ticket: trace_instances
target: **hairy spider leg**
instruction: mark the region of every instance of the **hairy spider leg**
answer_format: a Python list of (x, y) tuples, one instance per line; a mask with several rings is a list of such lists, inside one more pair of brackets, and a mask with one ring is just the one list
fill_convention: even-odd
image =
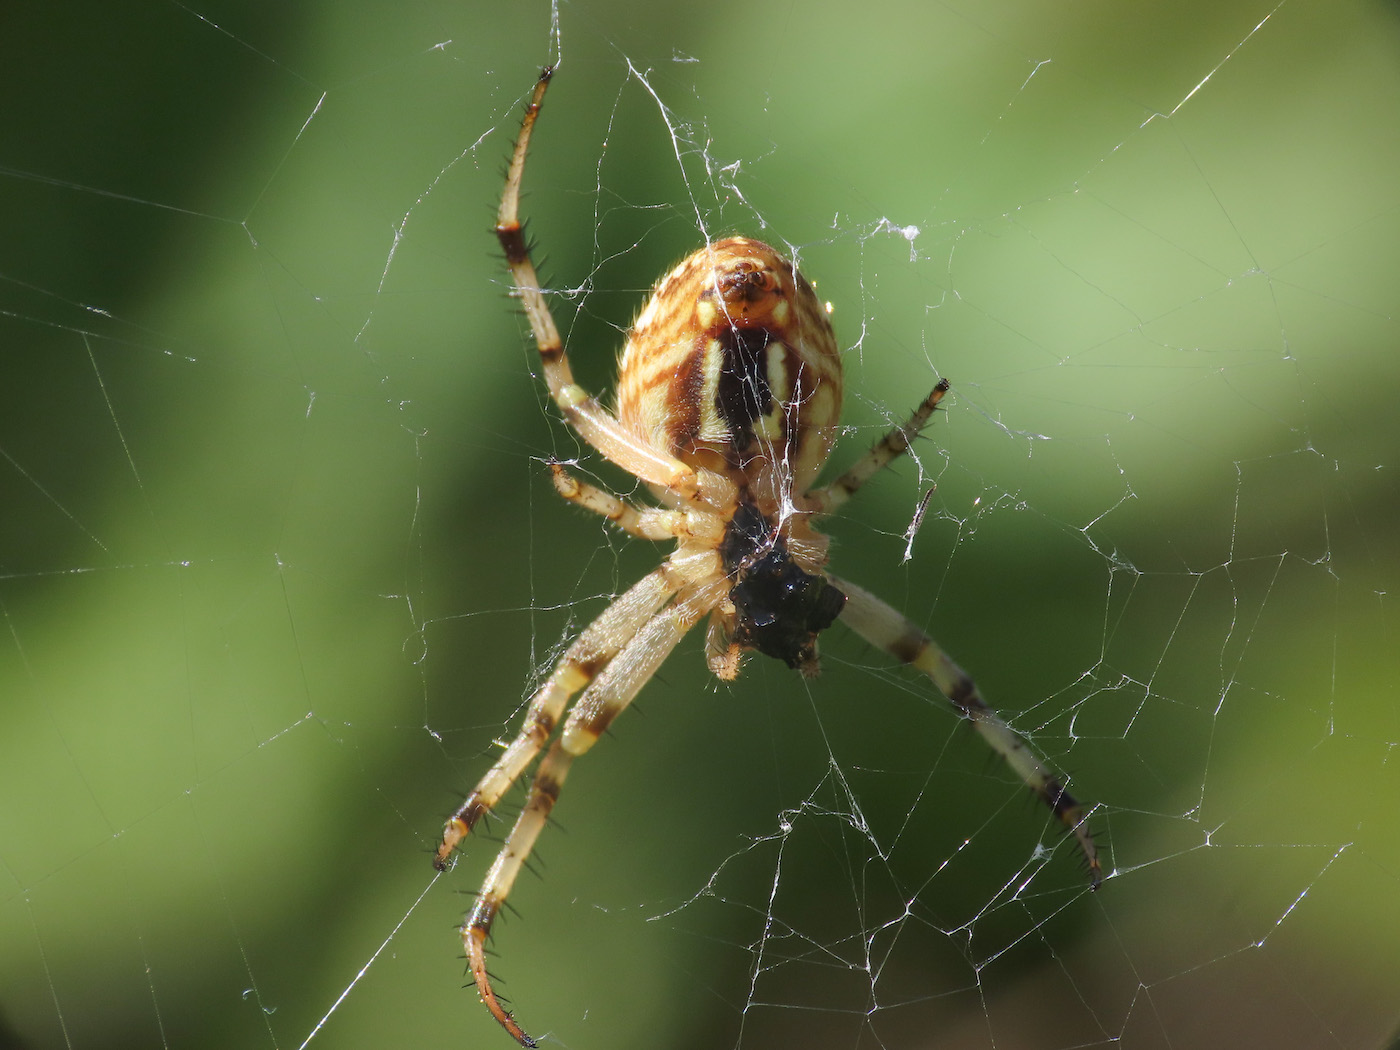
[(578, 480), (559, 463), (550, 463), (552, 481), (556, 491), (563, 499), (604, 518), (609, 522), (630, 535), (649, 540), (663, 540), (677, 536), (684, 527), (684, 513), (676, 510), (636, 506), (594, 485)]
[(830, 581), (848, 596), (840, 620), (871, 644), (887, 652), (897, 660), (924, 673), (959, 712), (972, 722), (977, 731), (1072, 833), (1088, 867), (1091, 890), (1096, 890), (1102, 882), (1101, 863), (1081, 806), (1031, 750), (1028, 744), (982, 699), (975, 683), (930, 637), (900, 612), (859, 586), (833, 576)]
[(447, 821), (434, 858), (434, 866), (443, 871), (451, 855), (484, 813), (489, 813), (538, 754), (559, 723), (569, 698), (592, 682), (597, 674), (637, 633), (682, 584), (665, 563), (639, 581), (613, 603), (574, 641), (549, 677), (532, 698), (519, 733), (454, 814)]
[(516, 295), (521, 299), (539, 350), (544, 376), (552, 397), (567, 422), (601, 455), (643, 480), (720, 507), (733, 496), (734, 487), (731, 481), (712, 471), (699, 470), (650, 445), (627, 430), (595, 398), (574, 381), (563, 342), (546, 303), (519, 218), (519, 198), (530, 138), (554, 69), (545, 66), (538, 79), (515, 142), (495, 229), (515, 286)]
[[(500, 1003), (484, 963), (490, 931), (551, 812), (573, 759), (587, 751), (653, 675), (677, 643), (703, 616), (712, 615), (706, 660), (721, 679), (737, 675), (740, 652), (752, 648), (790, 662), (807, 653), (815, 673), (815, 637), (839, 612), (857, 633), (926, 674), (1076, 835), (1097, 887), (1101, 870), (1079, 806), (1021, 739), (982, 701), (970, 679), (927, 637), (896, 611), (855, 585), (827, 582), (825, 541), (809, 521), (840, 506), (886, 465), (908, 450), (949, 387), (941, 380), (904, 425), (891, 430), (845, 473), (823, 488), (803, 492), (831, 448), (840, 398), (841, 362), (824, 315), (804, 316), (816, 333), (797, 325), (795, 344), (744, 341), (742, 317), (767, 334), (769, 321), (785, 334), (793, 323), (787, 300), (768, 302), (788, 271), (816, 308), (809, 285), (771, 247), (743, 238), (725, 238), (684, 261), (663, 281), (633, 326), (634, 339), (654, 331), (661, 350), (629, 341), (619, 382), (626, 426), (575, 382), (519, 221), (519, 200), (529, 142), (553, 69), (540, 73), (513, 148), (495, 229), (539, 351), (544, 379), (563, 417), (586, 444), (651, 488), (662, 508), (638, 506), (571, 476), (559, 463), (550, 468), (559, 495), (638, 537), (678, 541), (667, 561), (611, 604), (578, 638), (532, 698), (520, 732), (447, 824), (434, 859), (440, 870), (483, 814), (488, 813), (553, 739), (532, 780), (527, 802), (495, 860), (461, 932), (474, 983), (492, 1015), (524, 1046), (536, 1045)], [(772, 468), (777, 446), (745, 461), (730, 457), (795, 420), (807, 451), (798, 491), (776, 492)], [(713, 412), (702, 412), (673, 355), (678, 319), (680, 335), (708, 334), (699, 362), (729, 372), (700, 374), (699, 389), (713, 391)], [(756, 399), (734, 398), (723, 376), (751, 382), (767, 396), (794, 397), (779, 419)], [(723, 280), (710, 262), (710, 279), (694, 289), (697, 261), (722, 252), (739, 253)], [(738, 309), (727, 328), (714, 331), (714, 295)], [(804, 366), (815, 368), (823, 383), (794, 398)], [(675, 411), (696, 413), (691, 430), (664, 425)], [(799, 514), (785, 517), (760, 504), (789, 499)], [(830, 609), (815, 607), (803, 597), (815, 585), (823, 606), (831, 594), (840, 602)], [(817, 354), (795, 367), (788, 358), (794, 346)], [(695, 315), (678, 316), (667, 296), (680, 296)], [(784, 633), (767, 621), (786, 616), (800, 619)], [(765, 360), (730, 359), (765, 349)], [(758, 523), (773, 536), (754, 535)], [(744, 252), (762, 252), (760, 264)], [(693, 370), (697, 358), (681, 355)]]
[(524, 1047), (537, 1045), (499, 1001), (485, 963), (485, 947), (493, 924), (546, 823), (573, 759), (589, 750), (609, 725), (631, 702), (684, 635), (723, 598), (727, 588), (724, 578), (687, 587), (672, 604), (657, 611), (606, 665), (571, 708), (565, 726), (544, 757), (532, 781), (527, 802), (486, 877), (473, 910), (461, 930), (470, 970), (480, 995), (491, 1014)]
[(556, 802), (574, 756), (563, 749), (561, 741), (556, 740), (549, 749), (532, 779), (527, 801), (504, 845), (489, 870), (475, 905), (461, 929), (470, 971), (481, 998), (491, 1014), (523, 1047), (537, 1047), (537, 1042), (523, 1030), (501, 1003), (492, 985), (492, 979), (486, 968), (485, 946), (495, 919), (506, 899), (521, 868), (528, 858)]
[(685, 539), (702, 541), (716, 547), (723, 538), (725, 523), (720, 516), (710, 511), (670, 509), (634, 505), (597, 486), (578, 480), (560, 464), (551, 462), (550, 467), (555, 490), (562, 498), (604, 518), (610, 523), (631, 535), (648, 540)]
[(849, 469), (832, 482), (808, 493), (806, 497), (815, 514), (828, 514), (850, 499), (862, 486), (899, 456), (905, 453), (924, 428), (951, 385), (945, 379), (940, 379), (924, 400), (905, 423), (891, 430)]

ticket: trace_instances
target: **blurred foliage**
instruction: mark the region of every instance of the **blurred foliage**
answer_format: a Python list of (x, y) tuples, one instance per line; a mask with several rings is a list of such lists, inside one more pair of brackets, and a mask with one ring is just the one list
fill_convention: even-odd
[[(830, 302), (848, 360), (848, 461), (945, 374), (955, 393), (910, 461), (833, 522), (839, 572), (867, 583), (931, 630), (1088, 800), (1114, 876), (1093, 898), (1047, 817), (924, 688), (835, 630), (815, 685), (757, 661), (733, 687), (714, 686), (691, 639), (570, 781), (540, 874), (519, 886), (496, 961), (528, 1029), (572, 1047), (623, 1046), (1377, 1046), (1395, 1029), (1397, 828), (1396, 579), (1396, 265), (1400, 84), (1394, 7), (1370, 3), (1058, 5), (999, 3), (673, 7), (581, 2), (559, 10), (563, 62), (540, 125), (525, 203), (579, 376), (605, 389), (622, 330), (656, 276), (704, 237), (743, 230), (792, 249)], [(626, 491), (630, 483), (585, 454), (548, 405), (489, 230), (520, 102), (552, 48), (545, 5), (256, 5), (23, 4), (0, 13), (7, 124), (0, 238), (0, 607), (8, 629), (0, 707), (0, 1010), (17, 1046), (299, 1046), (372, 958), (312, 1045), (509, 1044), (462, 984), (453, 926), (496, 847), (486, 840), (434, 884), (427, 852), (559, 646), (660, 555), (556, 503), (542, 463), (557, 456)], [(938, 488), (907, 565), (902, 534), (921, 495)]]

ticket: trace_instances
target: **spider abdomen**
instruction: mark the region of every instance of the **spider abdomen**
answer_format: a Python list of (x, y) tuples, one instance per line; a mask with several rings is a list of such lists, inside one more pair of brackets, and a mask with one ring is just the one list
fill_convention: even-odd
[(689, 464), (723, 473), (750, 488), (801, 492), (810, 485), (831, 450), (841, 407), (841, 362), (827, 314), (811, 286), (784, 257), (763, 242), (733, 236), (693, 253), (660, 281), (633, 326), (622, 356), (618, 388), (618, 415), (624, 426), (647, 442)]

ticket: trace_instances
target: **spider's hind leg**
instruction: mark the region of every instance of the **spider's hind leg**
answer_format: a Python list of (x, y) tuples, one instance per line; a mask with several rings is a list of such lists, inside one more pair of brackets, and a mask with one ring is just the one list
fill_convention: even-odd
[(520, 299), (540, 356), (542, 373), (551, 395), (562, 416), (587, 443), (611, 461), (641, 479), (691, 497), (701, 497), (712, 505), (721, 505), (732, 488), (721, 476), (694, 468), (630, 432), (590, 394), (575, 382), (564, 344), (550, 310), (525, 237), (519, 213), (520, 195), (530, 141), (553, 70), (547, 66), (537, 80), (514, 145), (497, 214), (495, 231), (507, 263), (516, 296)]
[(905, 423), (891, 430), (847, 471), (830, 483), (806, 494), (813, 510), (820, 515), (830, 513), (849, 499), (878, 472), (905, 453), (926, 425), (951, 385), (944, 379), (940, 379), (924, 400)]

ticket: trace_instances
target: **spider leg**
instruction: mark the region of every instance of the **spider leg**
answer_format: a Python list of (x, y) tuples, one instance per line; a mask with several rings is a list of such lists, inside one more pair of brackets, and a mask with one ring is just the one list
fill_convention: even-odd
[(720, 507), (734, 495), (733, 482), (711, 471), (699, 470), (656, 448), (624, 428), (592, 395), (575, 383), (563, 343), (540, 286), (519, 217), (519, 199), (529, 142), (553, 69), (547, 66), (539, 76), (515, 143), (495, 227), (518, 296), (522, 302), (540, 354), (544, 378), (560, 412), (586, 442), (611, 461), (643, 480)]
[(844, 503), (878, 472), (899, 456), (905, 453), (926, 424), (949, 388), (947, 379), (941, 379), (905, 423), (889, 432), (846, 472), (827, 485), (809, 492), (806, 497), (815, 512), (821, 514), (829, 513)]
[(710, 579), (691, 586), (679, 594), (676, 600), (653, 616), (571, 707), (560, 738), (564, 748), (574, 755), (583, 754), (593, 745), (615, 717), (627, 707), (684, 635), (726, 596), (730, 583), (721, 573)]
[(486, 877), (476, 903), (461, 930), (470, 970), (484, 1004), (496, 1019), (523, 1047), (537, 1046), (499, 1001), (486, 968), (484, 948), (492, 927), (552, 810), (573, 759), (591, 748), (608, 724), (630, 703), (686, 632), (722, 598), (728, 582), (721, 576), (687, 586), (672, 604), (655, 612), (616, 655), (610, 660), (572, 707), (561, 735), (549, 748), (534, 777), (525, 806)]
[(693, 512), (634, 505), (597, 486), (578, 480), (559, 463), (551, 463), (552, 480), (559, 495), (566, 500), (603, 517), (629, 534), (649, 540), (682, 539), (704, 539), (716, 546), (723, 537), (724, 521), (709, 511)]
[(592, 681), (597, 673), (629, 642), (664, 602), (686, 582), (664, 563), (617, 599), (577, 638), (532, 698), (519, 733), (445, 825), (441, 842), (434, 856), (434, 866), (443, 871), (451, 855), (482, 815), (490, 811), (537, 755), (558, 724), (569, 698)]
[(1072, 833), (1088, 867), (1091, 889), (1097, 889), (1102, 879), (1101, 863), (1082, 807), (1012, 728), (983, 701), (973, 680), (926, 634), (895, 609), (861, 587), (833, 576), (830, 582), (848, 596), (840, 619), (869, 643), (883, 649), (898, 660), (923, 672), (1005, 761)]
[(470, 970), (481, 998), (491, 1014), (523, 1047), (537, 1047), (537, 1042), (526, 1033), (499, 1001), (486, 968), (485, 947), (493, 922), (531, 851), (556, 801), (573, 758), (557, 739), (543, 758), (532, 782), (526, 804), (489, 871), (475, 905), (461, 930)]

